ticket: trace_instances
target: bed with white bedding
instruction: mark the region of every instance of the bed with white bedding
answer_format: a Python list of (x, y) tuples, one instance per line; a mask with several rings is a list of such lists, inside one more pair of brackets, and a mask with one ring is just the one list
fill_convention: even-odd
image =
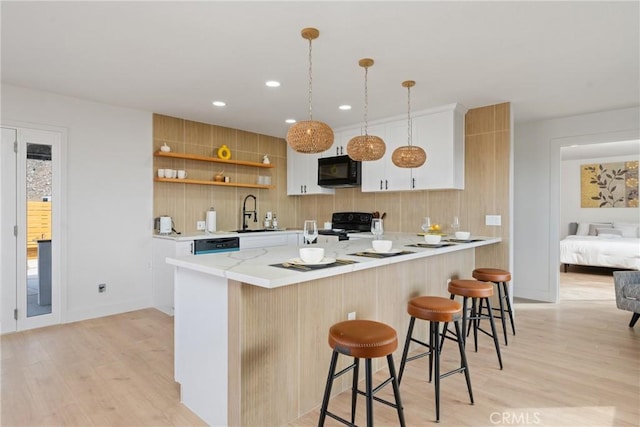
[(577, 265), (640, 270), (640, 226), (636, 223), (608, 222), (589, 223), (569, 223), (569, 236), (560, 241), (560, 262), (564, 264), (565, 273), (569, 265)]

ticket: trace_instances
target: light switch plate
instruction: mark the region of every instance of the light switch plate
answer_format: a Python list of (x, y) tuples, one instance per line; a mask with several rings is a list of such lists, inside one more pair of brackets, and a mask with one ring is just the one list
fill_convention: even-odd
[(197, 230), (201, 231), (205, 230), (206, 226), (206, 222), (204, 221), (197, 221)]
[(485, 224), (488, 226), (501, 226), (501, 215), (486, 215)]

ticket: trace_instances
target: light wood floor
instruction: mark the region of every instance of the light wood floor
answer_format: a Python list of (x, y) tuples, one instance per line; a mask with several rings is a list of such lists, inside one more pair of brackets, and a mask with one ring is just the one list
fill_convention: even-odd
[[(479, 352), (467, 351), (476, 405), (470, 405), (462, 375), (453, 375), (441, 381), (441, 425), (456, 426), (640, 426), (640, 328), (631, 329), (626, 327), (632, 314), (615, 308), (612, 276), (571, 272), (562, 276), (561, 304), (518, 302), (516, 306), (517, 336), (509, 336), (509, 347), (501, 346), (505, 370), (500, 371), (489, 337), (481, 336)], [(173, 319), (152, 308), (125, 314), (2, 336), (1, 426), (90, 425), (109, 426), (191, 426), (204, 424), (179, 402), (179, 390), (173, 379)], [(408, 363), (401, 389), (407, 426), (431, 425), (434, 419), (433, 385), (426, 382), (426, 363), (425, 359)], [(375, 407), (376, 425), (398, 425), (395, 411), (378, 403)], [(342, 393), (331, 400), (331, 409), (347, 417), (350, 395)], [(442, 356), (446, 368), (457, 365), (453, 343), (447, 343)], [(294, 422), (290, 426), (312, 426), (317, 424), (317, 409)], [(364, 401), (360, 399), (357, 423), (364, 426)], [(390, 397), (390, 390), (381, 390), (380, 396)], [(332, 420), (327, 420), (326, 426), (339, 425)]]

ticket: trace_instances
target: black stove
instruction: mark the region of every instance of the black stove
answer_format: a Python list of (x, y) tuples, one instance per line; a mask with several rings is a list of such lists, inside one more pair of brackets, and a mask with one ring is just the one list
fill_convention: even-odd
[(324, 229), (319, 231), (319, 234), (324, 235), (335, 235), (339, 237), (339, 240), (348, 240), (348, 233), (370, 232), (373, 215), (372, 213), (358, 212), (338, 212), (332, 214), (332, 229), (328, 230)]

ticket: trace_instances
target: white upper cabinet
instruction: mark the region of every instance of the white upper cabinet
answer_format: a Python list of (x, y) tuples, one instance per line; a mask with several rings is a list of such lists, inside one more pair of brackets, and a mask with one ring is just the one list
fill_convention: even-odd
[(425, 149), (427, 156), (427, 160), (423, 166), (419, 168), (412, 169), (412, 184), (415, 189), (464, 189), (464, 140), (465, 116), (467, 109), (458, 104), (454, 104), (439, 111), (427, 114), (416, 114), (412, 119), (413, 142)]
[(391, 158), (393, 151), (398, 147), (407, 144), (408, 130), (406, 116), (404, 119), (396, 118), (385, 122), (377, 121), (370, 127), (368, 133), (383, 138), (386, 144), (386, 153), (382, 159), (372, 162), (362, 162), (362, 192), (426, 190), (433, 189), (464, 189), (464, 119), (467, 109), (459, 104), (452, 104), (438, 108), (412, 113), (412, 144), (423, 148), (427, 155), (427, 160), (423, 166), (413, 169), (399, 168), (392, 163)]
[(331, 194), (335, 194), (335, 189), (317, 186), (318, 160), (322, 154), (325, 158), (327, 151), (319, 154), (309, 154), (299, 153), (287, 146), (287, 195), (294, 195)]
[(403, 125), (394, 121), (386, 124), (372, 125), (368, 126), (368, 134), (380, 137), (384, 140), (386, 147), (385, 155), (380, 160), (362, 162), (362, 186), (361, 190), (364, 192), (385, 191), (400, 191), (405, 190), (407, 185), (410, 180), (410, 170), (395, 167), (391, 160), (391, 154), (395, 148), (406, 143), (407, 124), (405, 120)]
[(322, 153), (320, 157), (331, 157), (336, 156), (347, 155), (347, 147), (348, 143), (353, 137), (361, 135), (361, 127), (360, 126), (356, 127), (338, 130), (334, 130), (334, 144), (326, 151)]

